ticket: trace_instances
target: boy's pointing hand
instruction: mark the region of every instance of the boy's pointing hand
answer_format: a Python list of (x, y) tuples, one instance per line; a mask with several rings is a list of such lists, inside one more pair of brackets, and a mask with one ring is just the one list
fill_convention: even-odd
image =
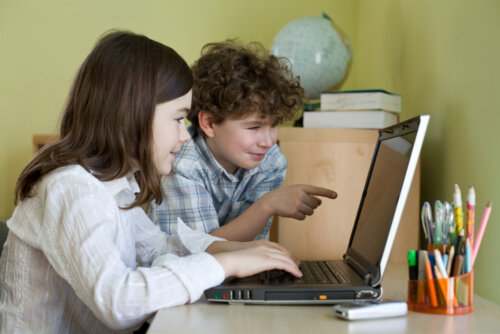
[(304, 220), (306, 216), (312, 215), (314, 211), (322, 202), (317, 196), (335, 199), (338, 194), (334, 191), (326, 188), (303, 184), (297, 184), (283, 187), (270, 192), (261, 197), (258, 201), (262, 201), (263, 208), (273, 215), (275, 214), (279, 216), (294, 218), (300, 220)]

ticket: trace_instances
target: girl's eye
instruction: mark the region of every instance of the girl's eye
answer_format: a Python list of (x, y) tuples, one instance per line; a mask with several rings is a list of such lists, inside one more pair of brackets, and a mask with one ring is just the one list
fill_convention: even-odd
[(184, 121), (184, 117), (180, 118), (176, 119), (176, 120), (178, 123), (182, 123)]
[(247, 128), (251, 130), (255, 130), (259, 129), (259, 126), (255, 126), (253, 127)]

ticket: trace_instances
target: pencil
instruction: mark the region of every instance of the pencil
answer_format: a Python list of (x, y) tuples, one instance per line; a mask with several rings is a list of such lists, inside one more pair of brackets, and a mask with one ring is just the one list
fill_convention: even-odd
[(469, 189), (467, 199), (467, 216), (466, 214), (467, 220), (466, 222), (467, 226), (467, 236), (468, 236), (470, 240), (471, 248), (474, 244), (475, 218), (475, 203), (476, 201), (475, 190), (473, 186), (472, 185)]
[(431, 264), (428, 257), (426, 257), (425, 262), (427, 280), (429, 291), (429, 295), (432, 307), (437, 307), (437, 300), (435, 288), (433, 280), (433, 275), (432, 271)]
[(462, 271), (463, 257), (462, 255), (458, 254), (454, 256), (455, 257), (453, 265), (452, 276), (460, 276)]
[(471, 265), (473, 266), (475, 262), (477, 255), (485, 230), (486, 226), (488, 222), (491, 211), (492, 210), (491, 201), (488, 201), (488, 202), (483, 213), (483, 214), (478, 231), (476, 238), (473, 248)]
[(463, 218), (462, 205), (461, 194), (459, 186), (455, 183), (454, 195), (453, 193), (454, 203), (455, 215), (456, 229), (456, 233), (459, 233), (463, 228)]
[(451, 276), (453, 262), (455, 253), (453, 244), (450, 248), (449, 252), (449, 256), (446, 271), (448, 276)]
[(437, 265), (435, 265), (436, 280), (440, 289), (446, 305), (447, 307), (451, 307), (453, 305), (454, 307), (458, 307), (458, 301), (454, 293), (454, 286), (449, 279), (443, 277)]
[(470, 240), (471, 239), (467, 238), (465, 244), (464, 263), (464, 273), (468, 273), (472, 270), (471, 253)]

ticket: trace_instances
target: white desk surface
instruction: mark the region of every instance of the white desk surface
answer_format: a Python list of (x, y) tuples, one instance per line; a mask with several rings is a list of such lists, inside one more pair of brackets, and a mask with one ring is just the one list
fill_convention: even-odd
[[(148, 331), (149, 334), (170, 333), (313, 333), (382, 333), (386, 334), (395, 333), (500, 333), (500, 306), (481, 297), (474, 295), (474, 312), (463, 315), (437, 315), (420, 313), (409, 311), (407, 316), (402, 317), (359, 321), (348, 321), (337, 318), (333, 313), (332, 306), (290, 305), (231, 305), (205, 302), (204, 298), (195, 303), (159, 310), (156, 315)], [(382, 284), (384, 291), (383, 298), (388, 299), (406, 301), (407, 291), (407, 266), (403, 264), (390, 264), (383, 279)]]

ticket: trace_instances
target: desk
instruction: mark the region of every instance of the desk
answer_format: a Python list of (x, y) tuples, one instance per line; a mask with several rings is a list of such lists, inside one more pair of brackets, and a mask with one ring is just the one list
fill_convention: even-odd
[[(238, 305), (231, 305), (208, 303), (203, 299), (193, 304), (159, 310), (154, 319), (149, 329), (148, 334), (171, 333), (325, 333), (423, 333), (427, 334), (436, 333), (498, 333), (500, 329), (500, 306), (476, 295), (474, 295), (474, 311), (470, 314), (450, 316), (419, 313), (409, 311), (408, 315), (404, 317), (359, 321), (346, 321), (333, 316), (332, 306)], [(384, 289), (384, 298), (396, 300), (406, 300), (407, 266), (401, 263), (390, 263), (382, 282)]]

